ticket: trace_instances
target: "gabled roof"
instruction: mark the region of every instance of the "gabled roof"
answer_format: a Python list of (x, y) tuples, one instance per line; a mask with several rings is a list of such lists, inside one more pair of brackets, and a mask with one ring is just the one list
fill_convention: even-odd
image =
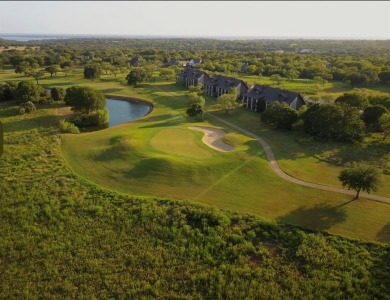
[(232, 87), (237, 87), (241, 84), (248, 88), (248, 87), (245, 82), (244, 82), (241, 80), (235, 78), (222, 76), (220, 75), (215, 75), (205, 84), (214, 85), (219, 88), (226, 90), (230, 90), (228, 89)]
[(190, 67), (186, 67), (183, 71), (177, 74), (177, 76), (191, 80), (193, 80), (201, 78), (203, 76), (208, 79), (209, 77), (205, 72), (195, 69), (194, 69)]
[(280, 101), (285, 102), (289, 105), (298, 97), (299, 97), (304, 101), (303, 97), (298, 93), (280, 89), (279, 88), (275, 88), (268, 86), (267, 86), (256, 85), (251, 88), (251, 90), (247, 92), (244, 96), (253, 98), (254, 99), (260, 99), (262, 98), (268, 103), (275, 101)]
[(137, 57), (133, 57), (132, 59), (128, 61), (130, 64), (134, 64), (140, 61), (141, 60)]
[(191, 61), (195, 64), (200, 64), (202, 60), (200, 59), (192, 59), (188, 60)]

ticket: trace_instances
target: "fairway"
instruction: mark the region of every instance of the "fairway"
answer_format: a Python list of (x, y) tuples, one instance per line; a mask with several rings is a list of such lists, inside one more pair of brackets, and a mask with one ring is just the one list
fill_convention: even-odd
[[(256, 140), (240, 133), (216, 120), (206, 117), (202, 122), (196, 122), (185, 114), (187, 102), (186, 89), (167, 81), (142, 85), (136, 88), (130, 88), (114, 77), (105, 76), (100, 80), (93, 81), (82, 79), (81, 69), (76, 74), (72, 76), (59, 76), (42, 80), (42, 85), (47, 87), (56, 85), (66, 87), (74, 84), (93, 87), (115, 96), (143, 99), (154, 103), (154, 109), (150, 114), (138, 120), (99, 131), (75, 135), (67, 134), (61, 135), (62, 156), (70, 168), (83, 178), (106, 188), (135, 196), (160, 197), (194, 201), (225, 209), (252, 214), (270, 219), (368, 240), (383, 240), (383, 232), (389, 224), (390, 205), (364, 199), (349, 203), (350, 196), (299, 186), (285, 181), (272, 171), (261, 146)], [(271, 146), (281, 167), (286, 173), (305, 180), (338, 186), (337, 178), (338, 168), (319, 161), (309, 149), (297, 143), (286, 134), (266, 129), (259, 124), (257, 113), (239, 109), (227, 115), (220, 112), (215, 112), (219, 116), (265, 138)], [(227, 134), (221, 138), (223, 142), (234, 147), (234, 151), (222, 152), (213, 149), (202, 142), (205, 133), (189, 129), (190, 127), (218, 128)], [(2, 76), (4, 80), (20, 80), (19, 76), (4, 70)], [(214, 110), (215, 99), (207, 99), (209, 112)], [(386, 196), (388, 188), (385, 184), (378, 193)], [(384, 183), (389, 181), (384, 176)]]
[(163, 129), (157, 132), (154, 136), (150, 141), (151, 146), (157, 150), (170, 154), (183, 156), (198, 159), (205, 159), (210, 158), (212, 154), (195, 143), (196, 135), (188, 130), (182, 129), (171, 128), (169, 129)]
[[(363, 200), (344, 205), (350, 200), (350, 196), (303, 187), (285, 181), (272, 171), (261, 146), (255, 139), (245, 136), (215, 120), (206, 118), (203, 122), (195, 122), (184, 114), (186, 106), (186, 98), (181, 88), (171, 84), (162, 84), (156, 85), (145, 85), (141, 88), (127, 90), (128, 97), (143, 98), (154, 103), (154, 110), (147, 116), (136, 121), (97, 132), (77, 135), (64, 135), (62, 143), (63, 155), (73, 169), (82, 176), (104, 187), (132, 195), (186, 199), (226, 209), (254, 214), (272, 219), (363, 239), (376, 240), (379, 233), (388, 222), (390, 205), (372, 201)], [(211, 149), (202, 143), (203, 133), (187, 129), (194, 126), (220, 128), (227, 133), (223, 140), (234, 147), (234, 151), (222, 152)]]

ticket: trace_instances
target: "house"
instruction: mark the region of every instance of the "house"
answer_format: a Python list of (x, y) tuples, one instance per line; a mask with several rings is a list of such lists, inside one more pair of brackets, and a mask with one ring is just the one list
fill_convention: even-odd
[(129, 64), (132, 66), (138, 66), (139, 62), (140, 64), (141, 59), (137, 57), (135, 57), (128, 61), (128, 65)]
[(166, 67), (174, 66), (178, 64), (178, 61), (174, 58), (172, 59), (171, 59), (165, 63), (164, 64), (165, 68)]
[(188, 63), (188, 61), (179, 61), (179, 65), (183, 67), (186, 67)]
[(250, 64), (247, 62), (240, 67), (240, 71), (241, 73), (245, 73)]
[(206, 80), (203, 85), (203, 89), (206, 95), (218, 97), (229, 92), (232, 87), (237, 89), (237, 99), (241, 99), (244, 94), (248, 92), (249, 88), (247, 84), (241, 80), (235, 78), (222, 76), (223, 75), (215, 75), (210, 78)]
[(194, 67), (199, 64), (203, 62), (202, 61), (201, 59), (190, 59), (187, 64), (188, 65)]
[(191, 67), (185, 67), (184, 70), (176, 75), (176, 83), (179, 84), (184, 84), (186, 87), (199, 84), (203, 85), (205, 81), (209, 80), (209, 75), (204, 72), (194, 69)]
[(256, 111), (258, 102), (264, 100), (266, 107), (271, 103), (275, 101), (287, 103), (291, 108), (295, 109), (299, 109), (301, 106), (306, 105), (305, 99), (298, 93), (284, 90), (267, 86), (254, 85), (248, 92), (243, 95), (243, 106), (249, 109)]

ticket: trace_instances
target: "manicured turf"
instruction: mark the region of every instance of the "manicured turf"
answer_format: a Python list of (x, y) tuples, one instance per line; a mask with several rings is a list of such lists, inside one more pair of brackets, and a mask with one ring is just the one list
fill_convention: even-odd
[(196, 135), (188, 130), (172, 128), (167, 129), (163, 129), (157, 132), (150, 140), (151, 146), (157, 150), (170, 154), (189, 157), (189, 158), (200, 159), (204, 159), (209, 158), (212, 156), (210, 152), (205, 150), (195, 143)]
[[(46, 86), (59, 86), (66, 87), (74, 84), (89, 85), (111, 94), (140, 98), (151, 101), (155, 104), (155, 108), (151, 114), (139, 120), (100, 131), (75, 135), (62, 135), (62, 153), (72, 169), (85, 178), (110, 189), (135, 195), (158, 196), (187, 199), (246, 213), (251, 213), (268, 218), (364, 239), (377, 240), (389, 222), (390, 206), (373, 201), (361, 200), (345, 204), (350, 200), (349, 196), (306, 188), (286, 182), (272, 172), (261, 147), (258, 143), (211, 119), (196, 123), (185, 115), (187, 99), (183, 88), (170, 83), (162, 83), (131, 88), (123, 84), (123, 79), (106, 77), (101, 80), (89, 81), (80, 78), (81, 73), (75, 75), (67, 77), (60, 76), (40, 82)], [(258, 121), (258, 115), (244, 110), (239, 110), (226, 116), (228, 120), (265, 137), (271, 144), (284, 171), (290, 166), (292, 171), (300, 172), (304, 169), (303, 176), (315, 176), (322, 180), (335, 180), (324, 178), (326, 168), (333, 168), (323, 161), (322, 166), (303, 145), (299, 145), (287, 134), (282, 134), (262, 127)], [(194, 153), (200, 153), (202, 149), (213, 156), (207, 159), (194, 159), (185, 155), (177, 155), (173, 147), (162, 152), (161, 141), (171, 130), (191, 133), (192, 137), (185, 134), (191, 143)], [(221, 153), (209, 148), (201, 143), (202, 133), (189, 131), (188, 126), (215, 126), (228, 132), (223, 141), (235, 146), (235, 150), (228, 153)], [(215, 100), (208, 99), (210, 111)], [(152, 141), (156, 139), (160, 142), (156, 148)], [(334, 176), (338, 171), (328, 173)], [(174, 97), (166, 92), (174, 93)], [(184, 153), (184, 145), (180, 145)]]

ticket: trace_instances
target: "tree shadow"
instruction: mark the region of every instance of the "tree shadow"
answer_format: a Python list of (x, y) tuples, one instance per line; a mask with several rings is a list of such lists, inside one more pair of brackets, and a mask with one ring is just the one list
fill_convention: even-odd
[[(107, 93), (113, 93), (121, 91), (123, 91), (123, 88), (109, 88), (101, 90), (102, 92), (106, 94)], [(105, 96), (108, 97), (109, 99), (109, 96)]]
[(377, 234), (376, 236), (377, 240), (381, 242), (390, 244), (390, 222), (388, 222)]
[(125, 159), (131, 151), (132, 149), (131, 145), (124, 138), (124, 136), (115, 136), (109, 139), (109, 148), (106, 149), (100, 152), (99, 154), (95, 155), (91, 155), (91, 158), (95, 161), (101, 161), (101, 162), (114, 160), (117, 159)]
[(55, 126), (56, 124), (57, 119), (55, 116), (49, 115), (43, 116), (39, 116), (31, 118), (30, 115), (26, 115), (24, 120), (23, 118), (14, 121), (3, 123), (4, 133), (8, 133), (24, 131), (34, 129), (41, 126)]
[(243, 144), (248, 146), (248, 150), (246, 151), (249, 155), (254, 156), (259, 156), (264, 154), (264, 150), (261, 144), (256, 140), (251, 140), (246, 142)]
[(313, 207), (302, 206), (277, 219), (279, 222), (286, 223), (294, 224), (305, 227), (318, 229), (319, 230), (325, 230), (329, 229), (334, 225), (342, 222), (346, 220), (347, 215), (344, 208), (332, 206), (326, 203), (322, 203), (316, 205)]

